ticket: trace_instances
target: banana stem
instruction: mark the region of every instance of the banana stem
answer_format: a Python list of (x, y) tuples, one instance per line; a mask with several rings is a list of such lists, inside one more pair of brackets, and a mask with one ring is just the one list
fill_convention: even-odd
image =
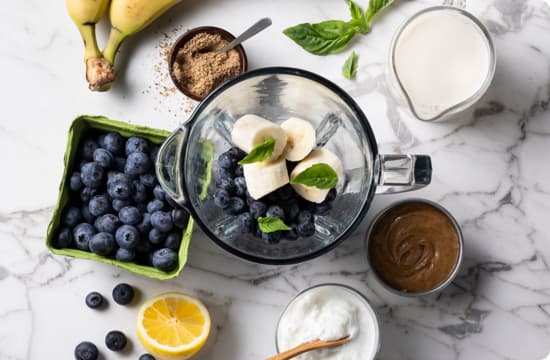
[(112, 26), (109, 36), (108, 40), (105, 47), (103, 51), (103, 57), (112, 65), (114, 65), (115, 58), (118, 50), (120, 46), (125, 39), (127, 35), (124, 34), (118, 29)]
[(82, 37), (84, 44), (85, 48), (85, 52), (84, 61), (87, 61), (88, 59), (102, 57), (102, 55), (98, 47), (96, 39), (95, 28), (95, 24), (85, 24), (87, 25), (82, 25), (78, 27)]

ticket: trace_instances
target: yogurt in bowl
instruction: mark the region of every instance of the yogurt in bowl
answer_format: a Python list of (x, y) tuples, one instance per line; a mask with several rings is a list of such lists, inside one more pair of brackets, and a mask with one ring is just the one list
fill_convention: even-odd
[(379, 349), (379, 328), (375, 312), (369, 304), (365, 297), (356, 290), (348, 286), (337, 284), (321, 284), (305, 290), (297, 295), (287, 306), (282, 314), (277, 327), (276, 336), (276, 346), (278, 352), (285, 351), (305, 342), (316, 340), (336, 340), (349, 335), (352, 340), (340, 346), (310, 351), (295, 358), (299, 360), (366, 360), (373, 359)]

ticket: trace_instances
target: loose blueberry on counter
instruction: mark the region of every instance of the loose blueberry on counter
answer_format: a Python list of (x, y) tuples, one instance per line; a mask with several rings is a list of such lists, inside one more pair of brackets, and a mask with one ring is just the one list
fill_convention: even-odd
[(116, 242), (120, 248), (128, 249), (132, 249), (136, 247), (140, 239), (140, 235), (138, 231), (134, 226), (125, 224), (121, 226), (116, 230), (115, 237)]
[(140, 175), (146, 173), (150, 169), (152, 164), (149, 158), (146, 153), (140, 152), (133, 152), (127, 157), (125, 166), (124, 171), (126, 174), (133, 175)]
[(157, 185), (157, 181), (156, 177), (154, 173), (148, 173), (140, 175), (139, 181), (144, 185), (147, 187), (152, 188), (153, 188)]
[(132, 204), (132, 200), (128, 199), (114, 199), (112, 202), (112, 208), (116, 211), (118, 212), (119, 211), (124, 207), (129, 206)]
[(86, 160), (88, 161), (92, 161), (94, 152), (99, 146), (97, 142), (95, 140), (91, 139), (85, 139), (80, 146), (80, 150), (79, 152), (81, 157)]
[(116, 285), (113, 290), (112, 293), (113, 298), (116, 303), (122, 305), (127, 305), (133, 300), (134, 296), (134, 291), (133, 287), (128, 284), (124, 283), (123, 283)]
[(98, 350), (95, 344), (92, 343), (87, 341), (84, 341), (79, 344), (75, 347), (74, 354), (76, 360), (97, 360), (98, 358)]
[(71, 176), (69, 182), (69, 188), (73, 191), (77, 191), (81, 189), (82, 185), (80, 172), (74, 172)]
[(167, 248), (174, 250), (174, 251), (178, 251), (179, 248), (181, 243), (182, 238), (182, 234), (181, 231), (175, 230), (169, 233), (166, 237), (166, 238), (164, 242), (164, 247)]
[(142, 219), (140, 223), (136, 225), (135, 225), (140, 234), (146, 234), (150, 231), (152, 226), (150, 222), (151, 216), (149, 213), (145, 213), (142, 215)]
[(156, 199), (152, 199), (147, 205), (147, 211), (150, 213), (152, 213), (156, 211), (163, 211), (165, 206), (165, 204), (163, 201)]
[(149, 152), (149, 141), (143, 138), (142, 138), (135, 136), (131, 136), (133, 137), (128, 138), (125, 145), (125, 152), (128, 157), (131, 153), (140, 152), (146, 153)]
[(142, 219), (140, 210), (136, 207), (132, 206), (128, 206), (121, 208), (118, 215), (120, 220), (123, 224), (132, 225), (138, 224), (141, 220)]
[(266, 212), (266, 217), (273, 217), (278, 218), (284, 220), (285, 218), (285, 213), (282, 207), (277, 205), (271, 205), (273, 206), (269, 206)]
[(93, 160), (101, 166), (106, 169), (111, 167), (114, 162), (114, 156), (109, 151), (102, 148), (99, 148), (94, 151), (93, 156)]
[(254, 219), (265, 216), (267, 210), (267, 206), (264, 202), (260, 201), (252, 200), (249, 203), (249, 205), (250, 213)]
[(130, 249), (120, 248), (116, 250), (115, 259), (122, 262), (130, 262), (134, 260), (136, 256), (136, 253), (134, 249)]
[(84, 165), (81, 170), (81, 180), (84, 185), (88, 187), (95, 188), (99, 187), (102, 183), (104, 176), (104, 169), (99, 163), (95, 162), (89, 162)]
[(173, 222), (175, 226), (181, 229), (185, 228), (187, 226), (189, 219), (189, 214), (183, 209), (179, 208), (171, 210), (171, 214), (172, 222)]
[(81, 202), (85, 203), (89, 203), (92, 197), (98, 194), (98, 190), (96, 188), (84, 187), (80, 190), (79, 198), (80, 197)]
[(238, 215), (245, 211), (246, 211), (247, 204), (246, 203), (242, 198), (238, 197), (230, 197), (228, 205), (226, 209), (225, 209), (228, 214), (233, 215)]
[(108, 332), (105, 338), (105, 343), (108, 349), (109, 349), (113, 351), (120, 351), (124, 349), (127, 343), (127, 338), (121, 331), (115, 330)]
[(73, 238), (76, 248), (80, 250), (89, 251), (89, 242), (92, 237), (97, 233), (93, 226), (87, 223), (81, 223), (76, 226), (73, 230)]
[(156, 185), (153, 190), (153, 194), (156, 199), (164, 201), (162, 200), (164, 200), (166, 196), (166, 192), (164, 190), (160, 185)]
[(114, 238), (112, 234), (107, 232), (99, 232), (92, 237), (89, 242), (89, 247), (92, 252), (98, 255), (103, 256), (108, 256), (112, 254), (116, 251), (116, 243)]
[(96, 216), (100, 216), (105, 214), (109, 212), (111, 207), (111, 203), (108, 196), (105, 194), (101, 194), (103, 195), (97, 195), (95, 196), (90, 200), (88, 208), (91, 215)]
[(147, 353), (145, 354), (140, 355), (139, 359), (137, 360), (157, 360), (153, 356)]
[(82, 216), (80, 211), (77, 207), (73, 206), (69, 206), (64, 212), (62, 219), (62, 222), (66, 225), (70, 227), (74, 227), (81, 220)]
[(168, 248), (161, 248), (163, 249), (156, 250), (153, 254), (152, 260), (153, 266), (160, 270), (168, 272), (176, 268), (178, 264), (178, 257), (177, 253), (173, 250)]
[(95, 228), (100, 232), (107, 232), (113, 234), (114, 234), (116, 230), (121, 224), (120, 220), (119, 219), (116, 215), (108, 213), (98, 217), (94, 223)]
[(154, 229), (151, 229), (148, 235), (149, 242), (155, 245), (159, 245), (164, 242), (165, 237), (165, 233), (161, 231), (157, 228), (152, 228)]
[(103, 303), (103, 297), (100, 293), (96, 292), (91, 292), (85, 297), (85, 302), (88, 307), (92, 309), (96, 309), (100, 307)]
[(162, 211), (157, 211), (151, 214), (151, 223), (153, 227), (163, 232), (168, 232), (172, 230), (173, 226), (173, 224), (170, 213)]
[(66, 227), (63, 227), (59, 232), (55, 238), (53, 240), (53, 246), (56, 248), (65, 248), (69, 247), (72, 242), (73, 238), (72, 232), (71, 232), (70, 228)]
[(251, 233), (255, 231), (255, 220), (249, 212), (241, 213), (238, 217), (238, 229), (240, 233), (244, 234)]
[(115, 155), (122, 155), (124, 151), (125, 141), (123, 137), (119, 133), (110, 132), (101, 137), (100, 138), (99, 145), (110, 152)]
[(247, 192), (247, 187), (246, 182), (244, 177), (236, 177), (233, 181), (235, 188), (235, 194), (238, 196), (242, 196), (240, 197), (246, 196)]

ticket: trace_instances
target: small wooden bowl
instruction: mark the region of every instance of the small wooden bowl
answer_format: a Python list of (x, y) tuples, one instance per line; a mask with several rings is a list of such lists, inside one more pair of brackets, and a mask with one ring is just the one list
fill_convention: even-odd
[[(192, 93), (187, 89), (183, 87), (175, 77), (172, 70), (174, 62), (175, 62), (178, 50), (184, 46), (189, 40), (199, 33), (218, 34), (224, 39), (230, 42), (234, 40), (236, 36), (221, 28), (210, 26), (201, 26), (189, 30), (180, 37), (176, 41), (172, 47), (168, 63), (170, 76), (177, 89), (187, 96), (197, 101), (201, 101), (205, 98)], [(240, 63), (241, 66), (239, 75), (247, 71), (248, 67), (248, 63), (246, 54), (241, 44), (233, 48), (239, 53)]]

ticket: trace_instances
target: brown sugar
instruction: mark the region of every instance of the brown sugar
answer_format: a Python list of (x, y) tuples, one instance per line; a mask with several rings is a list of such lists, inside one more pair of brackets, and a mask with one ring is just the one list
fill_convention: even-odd
[(229, 43), (218, 34), (200, 33), (193, 37), (178, 50), (172, 68), (173, 75), (181, 87), (198, 97), (203, 98), (222, 83), (238, 75), (241, 71), (241, 65), (239, 53), (235, 49), (222, 53), (215, 52)]

